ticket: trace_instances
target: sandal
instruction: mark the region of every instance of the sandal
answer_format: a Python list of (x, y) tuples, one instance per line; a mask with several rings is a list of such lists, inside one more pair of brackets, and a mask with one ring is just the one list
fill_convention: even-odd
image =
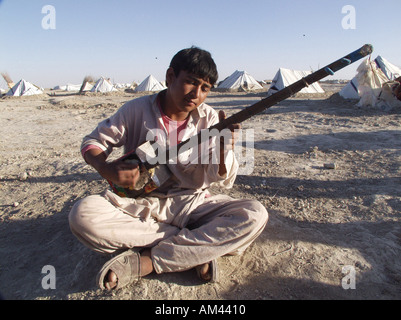
[(218, 282), (218, 266), (217, 261), (216, 259), (209, 262), (209, 267), (208, 274), (210, 277), (210, 279), (204, 279), (201, 274), (201, 270), (203, 266), (204, 265), (200, 265), (195, 268), (198, 276), (202, 281), (207, 282), (213, 283)]
[(105, 286), (105, 278), (109, 271), (113, 271), (117, 277), (117, 284), (113, 289), (117, 290), (130, 284), (140, 279), (140, 254), (130, 249), (116, 256), (104, 264), (97, 276), (97, 282), (100, 288), (104, 290), (104, 289), (111, 290)]

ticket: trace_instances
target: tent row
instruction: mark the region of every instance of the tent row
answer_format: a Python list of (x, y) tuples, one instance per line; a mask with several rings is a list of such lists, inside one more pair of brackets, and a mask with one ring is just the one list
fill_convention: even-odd
[[(113, 85), (109, 79), (102, 77), (94, 83), (84, 81), (83, 84), (76, 85), (72, 84), (68, 84), (64, 86), (57, 86), (52, 89), (55, 90), (61, 90), (71, 92), (103, 92), (101, 93), (117, 91), (117, 89), (122, 89), (131, 87), (131, 84), (115, 84)], [(39, 94), (43, 94), (44, 90), (28, 81), (21, 79), (7, 91), (5, 90), (1, 92), (6, 94), (8, 96), (26, 96)], [(150, 75), (145, 79), (135, 88), (134, 92), (143, 92), (160, 91), (166, 88), (165, 84), (159, 82), (154, 76)]]
[[(215, 89), (225, 91), (254, 91), (263, 90), (263, 83), (258, 82), (252, 75), (245, 71), (240, 71), (236, 70), (234, 73), (219, 83)], [(57, 90), (71, 91), (108, 92), (117, 91), (117, 89), (132, 87), (130, 84), (112, 84), (109, 79), (102, 77), (95, 83), (85, 82), (80, 85), (76, 85), (68, 84), (62, 87), (58, 86), (53, 89)], [(283, 68), (279, 68), (270, 85), (267, 95), (269, 96), (288, 86), (306, 76), (312, 73), (309, 71), (302, 71)], [(397, 77), (401, 76), (401, 69), (379, 55), (370, 65), (370, 70), (380, 70), (381, 74), (382, 82), (393, 80)], [(42, 89), (22, 79), (7, 92), (7, 95), (18, 96), (38, 94), (44, 93)], [(152, 75), (148, 75), (139, 85), (134, 88), (134, 92), (155, 92), (163, 90), (167, 87)], [(339, 93), (343, 98), (356, 99), (361, 99), (360, 87), (361, 75), (356, 75)], [(303, 88), (299, 93), (324, 93), (324, 91), (317, 81), (307, 87)]]
[[(245, 71), (236, 71), (218, 84), (216, 89), (224, 91), (256, 91), (264, 89), (261, 83), (256, 80), (252, 75)], [(118, 89), (131, 87), (131, 84), (112, 84), (109, 79), (102, 77), (96, 83), (86, 82), (80, 85), (68, 84), (64, 86), (57, 86), (52, 89), (73, 92), (112, 92)], [(280, 68), (275, 77), (269, 92), (271, 93), (275, 90), (279, 90), (304, 76), (309, 73), (305, 71), (297, 71)], [(165, 84), (157, 80), (153, 75), (149, 75), (138, 85), (134, 88), (134, 92), (155, 92), (163, 90), (166, 88)], [(39, 94), (44, 93), (38, 87), (24, 80), (20, 80), (6, 95), (24, 95)], [(306, 89), (305, 92), (323, 92), (319, 85), (317, 84)]]
[[(245, 71), (240, 71), (236, 70), (232, 75), (228, 77), (220, 83), (217, 87), (217, 89), (227, 90), (232, 91), (256, 91), (264, 89), (262, 84), (258, 82), (255, 78)], [(273, 79), (267, 94), (269, 96), (291, 84), (312, 73), (308, 71), (301, 71), (283, 68), (279, 68), (274, 78)], [(318, 83), (314, 83), (308, 87), (301, 90), (300, 92), (305, 93), (323, 93), (324, 91)]]
[[(27, 96), (40, 94), (44, 94), (44, 90), (35, 85), (29, 82), (24, 79), (22, 79), (14, 85), (6, 94), (8, 96)], [(100, 78), (93, 86), (88, 83), (84, 83), (84, 87), (82, 91), (101, 92), (105, 92), (118, 91), (114, 87), (110, 82), (110, 81), (104, 78)], [(53, 89), (59, 89), (67, 91), (80, 91), (82, 85), (74, 85), (68, 84), (67, 86), (63, 87), (58, 86)]]
[[(68, 85), (60, 87), (60, 86), (55, 87), (54, 90), (77, 91), (102, 92), (108, 92), (117, 91), (117, 89), (124, 89), (132, 87), (132, 85), (127, 83), (128, 84), (111, 84), (110, 80), (102, 77), (95, 83), (85, 82), (83, 88), (81, 89), (82, 85), (72, 85), (68, 84)], [(146, 91), (148, 92), (153, 91), (162, 91), (166, 87), (160, 82), (152, 75), (150, 75), (142, 81), (139, 85), (135, 87), (135, 92), (139, 92)]]

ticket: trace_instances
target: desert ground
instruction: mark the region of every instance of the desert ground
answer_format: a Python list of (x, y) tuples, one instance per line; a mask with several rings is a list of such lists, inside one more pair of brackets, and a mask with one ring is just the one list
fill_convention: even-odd
[[(123, 91), (115, 93), (78, 95), (59, 91), (48, 91), (44, 95), (0, 99), (0, 292), (4, 299), (23, 300), (238, 300), (351, 299), (401, 299), (401, 110), (384, 111), (356, 106), (357, 101), (343, 99), (337, 94), (341, 86), (325, 85), (325, 94), (299, 94), (280, 103), (244, 122), (241, 127), (254, 130), (253, 169), (249, 174), (239, 175), (233, 188), (229, 190), (212, 190), (240, 198), (254, 198), (262, 202), (269, 212), (269, 222), (260, 237), (241, 256), (224, 256), (219, 259), (220, 281), (214, 284), (202, 284), (193, 270), (180, 273), (153, 274), (126, 288), (113, 292), (101, 291), (95, 283), (96, 274), (108, 257), (90, 251), (73, 236), (68, 226), (68, 214), (73, 204), (83, 197), (103, 191), (108, 185), (81, 157), (79, 149), (83, 136), (91, 131), (99, 122), (113, 113), (125, 102), (140, 95)], [(267, 92), (212, 92), (206, 101), (217, 110), (223, 109), (230, 115), (264, 98)], [(56, 276), (53, 289), (42, 285), (48, 274), (46, 266), (52, 266)]]

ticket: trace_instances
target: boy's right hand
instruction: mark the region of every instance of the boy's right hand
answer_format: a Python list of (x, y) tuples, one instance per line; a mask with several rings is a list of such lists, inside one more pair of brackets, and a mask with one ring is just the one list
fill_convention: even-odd
[(126, 188), (134, 187), (138, 180), (140, 175), (139, 166), (137, 163), (130, 163), (119, 160), (107, 163), (106, 160), (107, 156), (102, 150), (98, 149), (89, 149), (85, 154), (85, 158), (86, 162), (92, 166), (102, 177), (119, 186)]
[(137, 182), (140, 176), (139, 165), (136, 163), (129, 163), (122, 161), (116, 161), (114, 162), (106, 163), (101, 166), (99, 173), (106, 179), (121, 187), (126, 188), (133, 188)]

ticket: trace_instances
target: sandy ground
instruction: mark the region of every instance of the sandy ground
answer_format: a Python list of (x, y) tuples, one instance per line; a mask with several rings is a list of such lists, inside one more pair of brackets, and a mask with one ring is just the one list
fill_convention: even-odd
[[(96, 274), (107, 257), (92, 252), (76, 240), (69, 229), (67, 216), (73, 204), (84, 196), (101, 192), (108, 184), (80, 157), (79, 148), (82, 137), (93, 129), (99, 122), (136, 95), (127, 93), (72, 95), (59, 92), (52, 96), (45, 95), (25, 98), (6, 98), (0, 100), (0, 254), (0, 292), (6, 299), (71, 299), (194, 300), (331, 299), (401, 299), (401, 293), (401, 132), (400, 127), (401, 111), (386, 112), (355, 107), (355, 101), (345, 101), (335, 94), (339, 87), (325, 86), (326, 94), (295, 96), (244, 122), (243, 129), (254, 128), (254, 168), (251, 174), (238, 176), (234, 189), (221, 191), (238, 198), (256, 198), (265, 205), (270, 214), (269, 224), (261, 235), (242, 256), (219, 258), (220, 282), (216, 284), (201, 284), (193, 270), (181, 273), (152, 275), (142, 279), (139, 283), (113, 293), (104, 292), (97, 288), (95, 281)], [(263, 98), (266, 93), (212, 93), (206, 102), (231, 114)], [(56, 273), (55, 289), (45, 289), (41, 284), (50, 273), (41, 268), (51, 265)], [(334, 164), (334, 169), (327, 168), (326, 164)]]

